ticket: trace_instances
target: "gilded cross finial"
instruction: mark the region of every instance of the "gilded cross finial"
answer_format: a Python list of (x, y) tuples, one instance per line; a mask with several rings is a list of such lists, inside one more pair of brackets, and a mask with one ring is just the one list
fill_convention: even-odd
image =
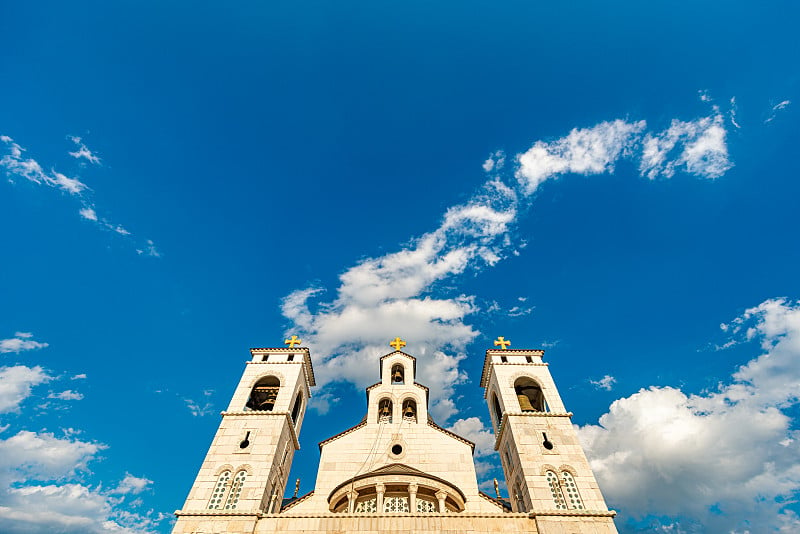
[(503, 336), (499, 336), (497, 340), (494, 341), (494, 346), (500, 346), (502, 350), (507, 350), (507, 347), (511, 345), (511, 343), (509, 340), (505, 340)]
[(402, 347), (406, 346), (406, 342), (401, 339), (402, 338), (396, 337), (393, 341), (388, 344), (396, 349), (395, 350), (399, 351)]
[(294, 348), (295, 345), (298, 345), (303, 341), (296, 336), (297, 335), (292, 335), (291, 338), (285, 340), (284, 343), (288, 345), (289, 345), (290, 348)]

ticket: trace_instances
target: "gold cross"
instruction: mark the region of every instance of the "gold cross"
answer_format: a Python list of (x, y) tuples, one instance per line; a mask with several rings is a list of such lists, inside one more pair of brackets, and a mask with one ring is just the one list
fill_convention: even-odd
[(507, 346), (511, 346), (511, 342), (509, 340), (505, 340), (503, 336), (499, 336), (497, 340), (494, 341), (494, 346), (500, 346), (502, 350), (507, 350)]
[(294, 348), (294, 345), (298, 345), (303, 341), (296, 336), (297, 335), (292, 335), (290, 339), (287, 339), (283, 342), (288, 345), (289, 345), (290, 348)]
[(401, 339), (397, 336), (393, 341), (388, 344), (396, 349), (395, 350), (399, 351), (402, 347), (406, 346), (406, 342)]

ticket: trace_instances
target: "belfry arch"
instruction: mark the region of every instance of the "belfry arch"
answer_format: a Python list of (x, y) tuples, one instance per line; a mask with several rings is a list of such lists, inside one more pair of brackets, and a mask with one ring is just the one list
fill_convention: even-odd
[(514, 389), (522, 412), (548, 412), (543, 392), (540, 385), (535, 381), (528, 377), (520, 377), (514, 381)]
[(257, 411), (272, 411), (274, 407), (280, 388), (280, 380), (276, 377), (271, 375), (263, 377), (257, 381), (252, 389), (246, 405), (246, 409)]

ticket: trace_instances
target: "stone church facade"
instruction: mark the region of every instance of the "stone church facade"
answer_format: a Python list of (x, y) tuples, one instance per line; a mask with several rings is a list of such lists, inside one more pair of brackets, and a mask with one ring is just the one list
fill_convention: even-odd
[(380, 358), (380, 381), (367, 388), (368, 409), (361, 423), (319, 443), (321, 456), (314, 490), (300, 498), (283, 499), (307, 404), (315, 382), (309, 349), (298, 347), (253, 349), (244, 373), (182, 509), (177, 511), (173, 534), (350, 533), (475, 533), (609, 534), (618, 532), (603, 498), (551, 376), (541, 350), (509, 350), (500, 342), (500, 349), (487, 350), (480, 384), (487, 402), (510, 498), (495, 498), (479, 491), (473, 456), (474, 444), (436, 424), (428, 414), (428, 388), (417, 382), (415, 357), (399, 350), (404, 344), (398, 337), (393, 344), (398, 349)]

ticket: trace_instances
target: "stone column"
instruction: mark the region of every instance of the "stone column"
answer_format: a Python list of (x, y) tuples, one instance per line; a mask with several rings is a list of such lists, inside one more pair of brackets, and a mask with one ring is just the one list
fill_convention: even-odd
[(349, 513), (353, 513), (358, 495), (358, 491), (351, 491), (347, 493), (348, 499), (348, 511)]
[(383, 506), (385, 490), (385, 485), (382, 483), (377, 483), (376, 486), (376, 492), (377, 496), (376, 500), (377, 512), (382, 514), (383, 510)]
[(409, 499), (409, 508), (411, 513), (417, 513), (416, 500), (416, 496), (418, 489), (418, 485), (415, 483), (410, 483), (408, 487)]
[(439, 512), (442, 513), (447, 513), (445, 502), (447, 495), (448, 494), (444, 491), (438, 491), (435, 495), (435, 496), (438, 500), (439, 506)]

